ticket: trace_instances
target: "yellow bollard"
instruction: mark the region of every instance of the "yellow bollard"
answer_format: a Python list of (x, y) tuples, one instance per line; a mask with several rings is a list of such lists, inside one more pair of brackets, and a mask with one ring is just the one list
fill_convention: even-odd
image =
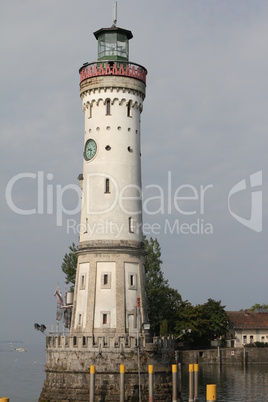
[(95, 367), (96, 366), (92, 365), (90, 367), (90, 396), (89, 400), (90, 402), (94, 402), (95, 400)]
[(120, 402), (124, 402), (125, 400), (125, 366), (124, 364), (120, 364)]
[(177, 366), (178, 365), (174, 364), (172, 366), (172, 384), (173, 388), (172, 397), (172, 402), (177, 402)]
[(199, 401), (198, 390), (198, 364), (196, 364), (198, 363), (194, 364), (194, 402), (198, 402)]
[(217, 396), (216, 393), (217, 395), (216, 388), (217, 388), (216, 384), (207, 384), (206, 389), (207, 396), (206, 397), (206, 401), (208, 402), (212, 402), (217, 400)]
[(194, 402), (194, 396), (193, 398), (194, 390), (194, 366), (193, 364), (189, 364), (189, 402)]
[(153, 402), (154, 401), (153, 386), (153, 365), (149, 365), (148, 367), (149, 377), (149, 402)]

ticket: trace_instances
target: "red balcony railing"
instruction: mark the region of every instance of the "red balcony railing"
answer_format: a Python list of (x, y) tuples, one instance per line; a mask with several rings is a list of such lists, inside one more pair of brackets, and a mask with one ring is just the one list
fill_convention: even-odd
[(122, 62), (114, 61), (116, 62), (106, 61), (96, 62), (86, 64), (81, 67), (79, 71), (80, 77), (80, 84), (84, 80), (92, 77), (101, 76), (113, 75), (120, 76), (125, 76), (138, 79), (145, 83), (146, 83), (146, 79), (147, 71), (145, 68), (140, 65), (129, 62)]

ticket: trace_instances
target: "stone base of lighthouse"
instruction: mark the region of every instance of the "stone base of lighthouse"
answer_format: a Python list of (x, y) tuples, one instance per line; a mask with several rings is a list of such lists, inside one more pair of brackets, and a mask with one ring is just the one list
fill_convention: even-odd
[(95, 345), (93, 337), (49, 336), (47, 340), (47, 352), (46, 377), (40, 397), (39, 402), (89, 401), (90, 375), (90, 366), (95, 365), (96, 372), (95, 377), (95, 402), (105, 401), (110, 402), (120, 401), (120, 364), (125, 364), (125, 401), (139, 401), (139, 382), (140, 380), (141, 401), (148, 401), (148, 365), (152, 364), (154, 368), (154, 401), (170, 401), (172, 396), (172, 363), (174, 363), (174, 340), (165, 338), (154, 338), (154, 343), (145, 343), (143, 338), (139, 339), (142, 344), (139, 350), (135, 347), (137, 340), (131, 337), (120, 339), (112, 344), (108, 345), (104, 342)]

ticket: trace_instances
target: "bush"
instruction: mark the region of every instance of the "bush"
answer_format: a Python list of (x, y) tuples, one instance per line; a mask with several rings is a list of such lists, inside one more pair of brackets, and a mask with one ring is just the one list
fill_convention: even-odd
[(265, 344), (266, 343), (257, 341), (254, 343), (257, 348), (264, 348), (265, 346)]

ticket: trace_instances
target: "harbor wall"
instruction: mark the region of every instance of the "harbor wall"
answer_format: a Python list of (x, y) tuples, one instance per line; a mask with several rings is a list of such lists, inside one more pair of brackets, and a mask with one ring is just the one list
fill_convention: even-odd
[(194, 362), (198, 362), (200, 364), (264, 364), (268, 364), (268, 348), (220, 348), (218, 349), (190, 350), (182, 351), (178, 351), (178, 360), (183, 364), (189, 364)]

